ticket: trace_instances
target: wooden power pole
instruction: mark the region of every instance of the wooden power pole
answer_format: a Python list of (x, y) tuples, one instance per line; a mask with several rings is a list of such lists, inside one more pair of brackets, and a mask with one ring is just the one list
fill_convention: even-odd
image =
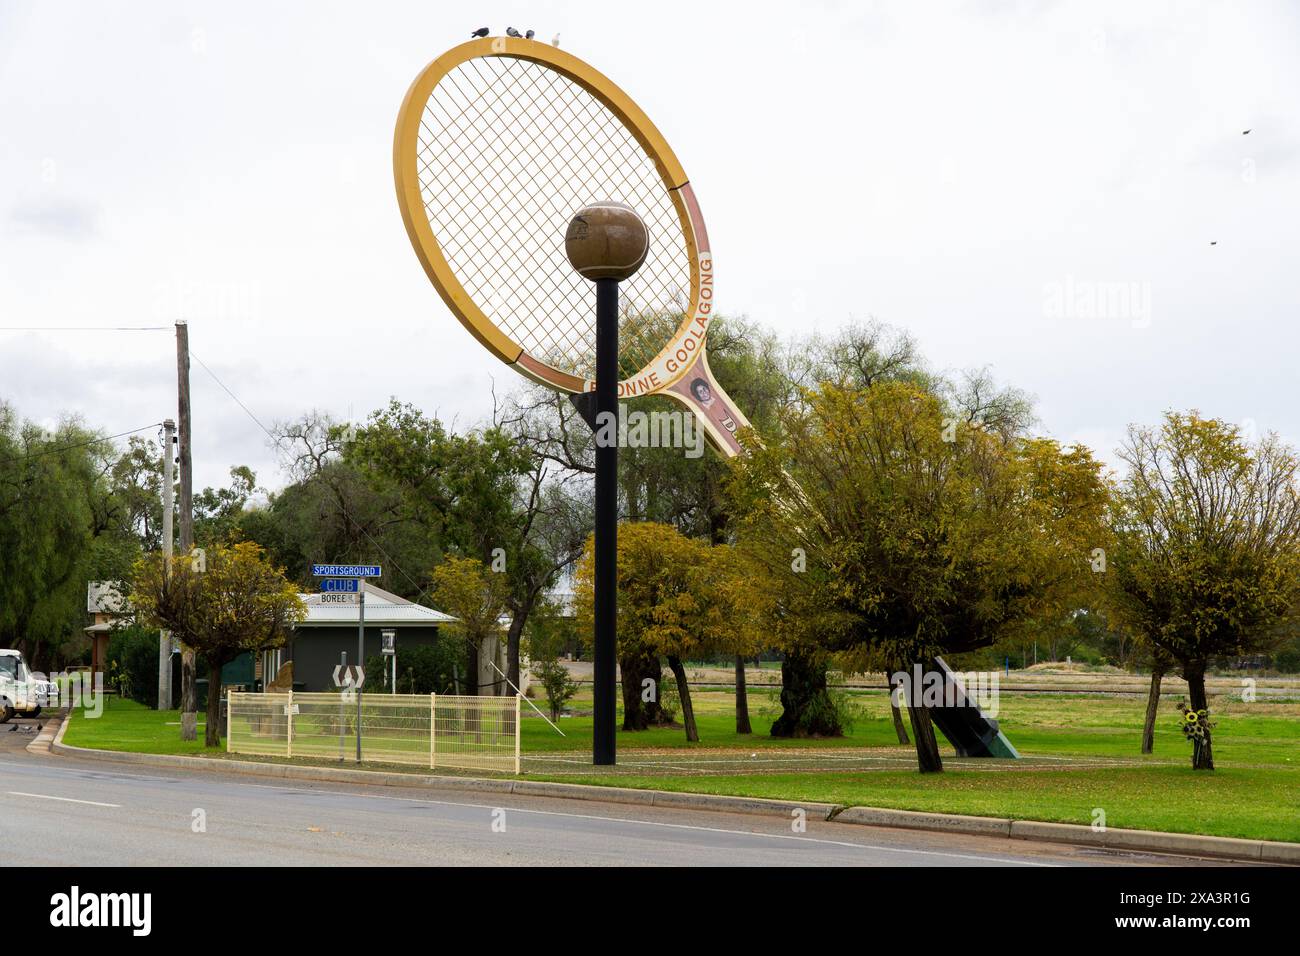
[[(182, 560), (191, 560), (193, 548), (192, 471), (192, 428), (191, 419), (188, 335), (187, 322), (176, 321), (178, 382), (179, 460), (179, 544)], [(181, 730), (181, 740), (196, 740), (197, 735), (196, 655), (193, 649), (182, 645)]]
[[(171, 418), (164, 420), (163, 463), (163, 484), (162, 547), (166, 566), (170, 568), (173, 556), (174, 530), (173, 526), (174, 458), (174, 440), (176, 425)], [(173, 704), (171, 674), (172, 642), (170, 632), (164, 630), (160, 632), (158, 686), (158, 710), (170, 710)]]

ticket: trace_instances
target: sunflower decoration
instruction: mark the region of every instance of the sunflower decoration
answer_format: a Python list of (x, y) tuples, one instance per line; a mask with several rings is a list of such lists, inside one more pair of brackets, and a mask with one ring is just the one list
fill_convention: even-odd
[(1208, 710), (1204, 709), (1195, 710), (1185, 703), (1180, 701), (1177, 707), (1180, 713), (1179, 726), (1185, 738), (1194, 743), (1203, 742), (1217, 723), (1210, 720)]

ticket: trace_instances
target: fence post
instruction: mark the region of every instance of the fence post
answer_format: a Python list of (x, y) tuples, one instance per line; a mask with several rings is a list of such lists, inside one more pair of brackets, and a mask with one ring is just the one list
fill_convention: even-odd
[(515, 706), (514, 723), (515, 737), (514, 772), (516, 776), (520, 773), (520, 743), (521, 737), (520, 714), (521, 694), (515, 693)]
[(436, 765), (436, 753), (435, 749), (436, 731), (436, 694), (431, 692), (430, 697), (430, 770), (435, 769)]
[(287, 757), (292, 759), (293, 753), (293, 692), (289, 689), (288, 696), (288, 702), (286, 706), (287, 728)]
[(227, 753), (231, 753), (231, 736), (230, 732), (232, 721), (232, 713), (234, 705), (234, 692), (227, 691), (227, 718), (226, 727)]

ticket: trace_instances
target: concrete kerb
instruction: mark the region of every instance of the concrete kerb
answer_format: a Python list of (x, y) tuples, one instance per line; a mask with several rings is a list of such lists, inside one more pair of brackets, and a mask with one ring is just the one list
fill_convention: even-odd
[(29, 753), (47, 753), (56, 734), (61, 728), (65, 720), (67, 709), (63, 708), (50, 716), (45, 722), (41, 730), (37, 735), (25, 748)]
[(854, 806), (845, 808), (833, 817), (838, 822), (874, 826), (881, 826), (990, 836), (1011, 837), (1012, 820), (1008, 819)]
[(27, 749), (41, 753), (45, 739), (50, 753), (120, 763), (289, 779), (508, 794), (659, 807), (791, 817), (798, 810), (831, 822), (1026, 840), (1287, 865), (1300, 865), (1300, 844), (1153, 831), (1117, 829), (1095, 830), (1090, 826), (927, 812), (795, 801), (536, 781), (402, 773), (229, 760), (175, 755), (129, 753), (81, 748), (62, 743), (69, 721), (64, 719), (51, 739), (46, 728)]

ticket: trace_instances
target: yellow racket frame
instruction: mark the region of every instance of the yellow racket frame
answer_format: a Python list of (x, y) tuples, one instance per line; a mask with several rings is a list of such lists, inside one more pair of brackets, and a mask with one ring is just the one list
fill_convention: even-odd
[[(453, 314), (493, 354), (528, 377), (559, 390), (575, 393), (591, 390), (595, 383), (553, 367), (531, 355), (487, 317), (465, 290), (445, 258), (431, 228), (423, 202), (418, 171), (420, 121), (433, 90), (448, 73), (473, 58), (500, 56), (527, 60), (552, 68), (585, 89), (620, 119), (655, 164), (677, 212), (690, 259), (690, 307), (675, 335), (636, 379), (653, 378), (655, 392), (670, 387), (690, 370), (673, 359), (690, 339), (690, 351), (700, 346), (712, 313), (712, 263), (706, 232), (684, 170), (662, 134), (629, 96), (603, 74), (571, 54), (538, 41), (505, 37), (475, 39), (451, 49), (431, 62), (411, 84), (400, 109), (395, 134), (393, 160), (399, 207), (408, 235), (426, 273)], [(646, 391), (629, 380), (619, 390), (628, 394)]]

